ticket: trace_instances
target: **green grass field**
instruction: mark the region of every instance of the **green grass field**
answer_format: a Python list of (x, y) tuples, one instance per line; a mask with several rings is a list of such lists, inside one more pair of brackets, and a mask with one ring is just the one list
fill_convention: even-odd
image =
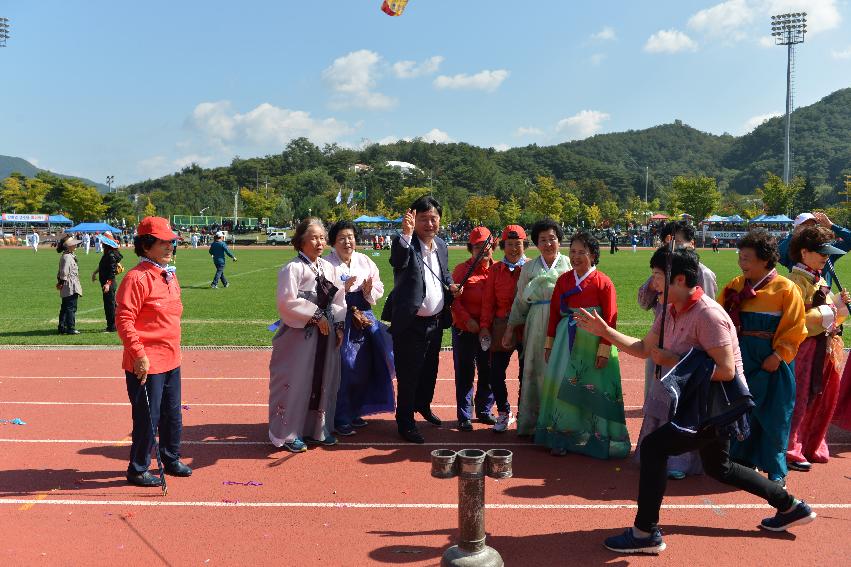
[[(183, 345), (232, 345), (269, 346), (272, 334), (266, 330), (267, 325), (277, 319), (275, 303), (276, 274), (281, 265), (294, 256), (292, 248), (258, 249), (236, 248), (238, 263), (228, 262), (226, 272), (231, 284), (228, 289), (208, 287), (215, 270), (206, 249), (180, 249), (176, 263), (184, 302)], [(89, 281), (100, 255), (77, 252), (85, 294), (79, 299), (77, 319), (80, 336), (61, 336), (56, 333), (60, 299), (54, 287), (59, 255), (49, 248), (41, 249), (37, 254), (28, 249), (0, 248), (0, 344), (32, 345), (43, 344), (118, 345), (117, 335), (100, 332), (105, 328), (101, 294), (97, 284)], [(636, 305), (636, 291), (649, 275), (650, 250), (640, 250), (635, 254), (625, 247), (621, 252), (611, 255), (603, 249), (599, 268), (611, 277), (617, 289), (619, 301), (619, 329), (630, 335), (643, 336), (651, 322), (651, 315)], [(735, 251), (728, 249), (716, 254), (701, 250), (701, 260), (715, 272), (721, 286), (738, 274)], [(372, 251), (366, 251), (378, 265), (387, 291), (392, 287), (392, 273), (388, 261), (389, 251), (381, 251), (377, 257)], [(851, 282), (851, 260), (838, 263), (838, 275), (844, 282)], [(452, 249), (449, 256), (452, 267), (470, 257), (465, 249)], [(125, 268), (135, 266), (135, 257), (130, 249), (123, 249)], [(538, 255), (534, 247), (528, 255)], [(376, 311), (380, 313), (383, 300)]]

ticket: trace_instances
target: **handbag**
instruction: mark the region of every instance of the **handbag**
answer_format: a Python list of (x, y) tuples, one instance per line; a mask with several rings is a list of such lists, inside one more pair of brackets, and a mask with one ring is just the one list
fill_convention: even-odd
[(508, 319), (504, 317), (494, 317), (491, 327), (491, 343), (490, 352), (505, 352), (513, 349), (505, 349), (502, 345), (502, 340), (508, 325)]
[(352, 325), (359, 330), (364, 330), (370, 328), (372, 325), (372, 320), (368, 317), (360, 310), (355, 306), (351, 306), (352, 316)]

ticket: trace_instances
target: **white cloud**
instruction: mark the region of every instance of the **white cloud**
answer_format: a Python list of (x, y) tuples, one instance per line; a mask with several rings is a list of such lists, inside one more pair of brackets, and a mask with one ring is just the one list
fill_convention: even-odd
[(609, 41), (616, 40), (617, 38), (615, 30), (609, 26), (604, 26), (602, 30), (598, 32), (591, 35), (591, 40), (605, 41)]
[(397, 62), (393, 64), (392, 69), (396, 77), (401, 78), (414, 78), (420, 76), (433, 74), (438, 70), (440, 65), (444, 61), (444, 57), (440, 56), (433, 56), (418, 64), (414, 61), (406, 60)]
[(770, 48), (775, 46), (775, 42), (773, 37), (767, 36), (763, 36), (759, 38), (758, 43), (759, 46), (765, 48)]
[(445, 132), (437, 128), (433, 128), (433, 129), (421, 136), (422, 140), (427, 142), (444, 143), (451, 143), (455, 141)]
[(491, 147), (498, 152), (503, 152), (508, 150), (512, 147), (508, 144), (503, 144), (497, 144)]
[(589, 59), (592, 65), (597, 66), (599, 65), (606, 59), (607, 55), (603, 53), (596, 53), (591, 55), (590, 59)]
[(558, 121), (555, 128), (556, 132), (563, 135), (564, 139), (571, 140), (584, 139), (597, 133), (602, 127), (602, 122), (610, 119), (610, 114), (594, 110), (583, 110), (573, 116)]
[(688, 27), (711, 36), (722, 37), (729, 39), (743, 39), (746, 33), (741, 29), (752, 22), (755, 16), (755, 9), (745, 0), (729, 0), (699, 11), (688, 20)]
[(376, 86), (381, 56), (373, 51), (362, 49), (338, 58), (327, 68), (322, 72), (323, 78), (335, 93), (332, 99), (332, 107), (339, 108), (364, 108), (374, 110), (391, 108), (398, 102), (393, 98), (373, 90)]
[(697, 43), (684, 33), (674, 29), (668, 30), (661, 30), (652, 35), (647, 41), (644, 47), (644, 50), (651, 53), (674, 53), (685, 50), (694, 51), (697, 49)]
[(509, 75), (509, 71), (502, 69), (496, 70), (484, 70), (473, 75), (463, 74), (459, 74), (452, 76), (442, 75), (437, 77), (433, 83), (436, 88), (445, 89), (474, 89), (483, 90), (491, 92), (497, 89), (500, 85)]
[(542, 130), (538, 128), (529, 126), (531, 127), (518, 127), (515, 132), (515, 136), (519, 137), (534, 136), (538, 136), (543, 134)]
[(27, 157), (29, 158), (25, 158), (26, 161), (38, 168), (42, 168), (39, 164), (39, 160), (37, 158), (31, 157)]
[(263, 103), (246, 113), (233, 112), (230, 101), (204, 102), (197, 105), (187, 123), (195, 130), (209, 137), (212, 143), (259, 146), (280, 148), (294, 138), (304, 136), (317, 143), (330, 143), (353, 130), (346, 124), (334, 118), (318, 119), (311, 117), (310, 113), (277, 107), (268, 103)]
[[(807, 36), (837, 28), (842, 21), (837, 0), (759, 0), (759, 4), (765, 16), (793, 12), (807, 12)], [(768, 18), (765, 25), (769, 24)]]
[(851, 59), (851, 46), (841, 51), (833, 50), (831, 54), (833, 58), (839, 60), (847, 59)]
[(210, 165), (214, 158), (211, 156), (196, 154), (189, 154), (172, 159), (162, 155), (158, 155), (143, 159), (138, 162), (136, 167), (140, 174), (147, 177), (157, 177), (166, 175), (195, 163), (201, 166), (206, 166)]
[(743, 132), (746, 133), (750, 132), (768, 120), (774, 117), (783, 115), (779, 112), (773, 112), (771, 113), (763, 114), (754, 116), (748, 119), (745, 123), (743, 128)]

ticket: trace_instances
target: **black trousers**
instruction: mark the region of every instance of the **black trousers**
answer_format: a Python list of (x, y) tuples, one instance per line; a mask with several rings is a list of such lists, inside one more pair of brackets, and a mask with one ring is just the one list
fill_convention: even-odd
[(519, 365), (519, 377), (522, 393), (522, 380), (524, 367), (523, 348), (522, 343), (518, 343), (514, 349), (510, 351), (494, 351), (490, 353), (491, 359), (491, 378), (490, 382), (498, 413), (506, 413), (510, 412), (510, 406), (506, 383), (506, 373), (512, 353), (516, 351), (518, 355)]
[(412, 325), (400, 333), (393, 333), (393, 344), (394, 362), (397, 379), (397, 399), (396, 420), (399, 431), (408, 431), (416, 428), (414, 417), (414, 411), (426, 412), (430, 410), (430, 406), (434, 395), (443, 330), (440, 326), (439, 316), (431, 317), (422, 317), (416, 316)]
[(707, 475), (721, 482), (741, 489), (765, 500), (773, 507), (780, 510), (785, 510), (793, 506), (794, 498), (778, 484), (771, 481), (754, 470), (731, 461), (729, 454), (730, 440), (717, 436), (713, 430), (702, 432), (695, 437), (686, 436), (675, 429), (669, 422), (647, 436), (641, 443), (640, 454), (641, 458), (638, 503), (638, 509), (634, 526), (641, 530), (649, 532), (658, 525), (660, 509), (666, 488), (667, 478), (667, 461), (669, 456), (676, 455), (695, 450), (699, 451), (704, 470)]
[[(152, 431), (152, 422), (158, 431), (161, 459), (164, 465), (177, 461), (180, 457), (180, 443), (182, 431), (181, 398), (181, 371), (179, 367), (167, 372), (148, 375), (145, 386), (141, 385), (136, 375), (129, 371), (125, 371), (127, 391), (132, 408), (133, 429), (128, 473), (142, 473), (149, 469), (151, 461), (151, 452), (154, 442)], [(149, 415), (143, 388), (147, 389), (150, 403), (150, 417)]]
[(62, 298), (59, 316), (58, 329), (60, 333), (76, 330), (76, 313), (79, 294), (73, 294)]
[(116, 295), (116, 284), (113, 282), (110, 286), (109, 292), (103, 293), (103, 297), (104, 311), (106, 323), (106, 329), (109, 331), (115, 331)]
[[(490, 359), (489, 352), (481, 351), (478, 334), (462, 331), (453, 326), (452, 331), (453, 357), (455, 369), (455, 381), (457, 416), (457, 420), (472, 420), (472, 405), (475, 399), (475, 412), (477, 417), (489, 415), (494, 404), (494, 396), (491, 391), (490, 380)], [(473, 393), (473, 383), (476, 372), (478, 379), (475, 390), (475, 397)]]

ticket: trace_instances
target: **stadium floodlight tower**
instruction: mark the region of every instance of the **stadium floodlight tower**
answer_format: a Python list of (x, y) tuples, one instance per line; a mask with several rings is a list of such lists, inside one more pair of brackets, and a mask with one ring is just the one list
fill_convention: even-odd
[(6, 41), (10, 38), (9, 31), (10, 26), (9, 19), (4, 17), (0, 17), (0, 47), (6, 47)]
[(783, 179), (788, 185), (791, 177), (790, 133), (791, 129), (791, 115), (793, 103), (793, 91), (792, 78), (794, 70), (794, 46), (804, 42), (806, 30), (806, 12), (795, 12), (771, 16), (771, 23), (772, 35), (775, 39), (775, 45), (787, 45), (787, 83), (785, 129), (785, 146)]

